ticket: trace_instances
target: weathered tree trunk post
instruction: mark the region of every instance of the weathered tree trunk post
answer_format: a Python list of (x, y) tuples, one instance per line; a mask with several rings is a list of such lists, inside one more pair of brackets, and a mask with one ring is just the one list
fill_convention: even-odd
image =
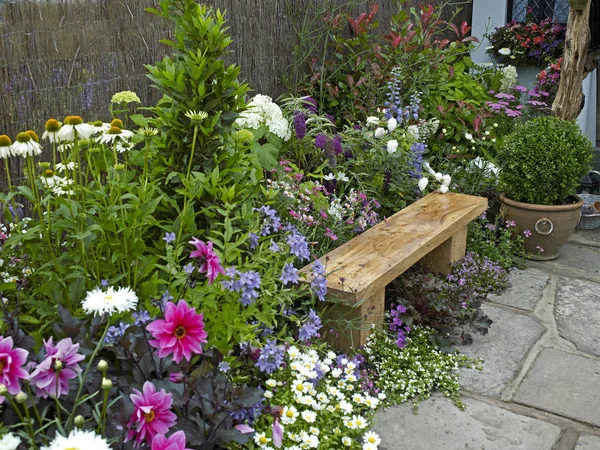
[(577, 118), (583, 107), (583, 93), (582, 82), (589, 72), (586, 67), (590, 42), (589, 18), (591, 1), (588, 0), (586, 6), (582, 11), (571, 8), (569, 12), (560, 81), (556, 97), (552, 106), (552, 114), (566, 120), (573, 120)]

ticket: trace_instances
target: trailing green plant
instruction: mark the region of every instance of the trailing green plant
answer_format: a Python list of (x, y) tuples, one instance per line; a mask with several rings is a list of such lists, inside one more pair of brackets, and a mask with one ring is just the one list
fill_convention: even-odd
[(559, 205), (569, 201), (568, 197), (574, 194), (580, 180), (589, 170), (592, 157), (592, 145), (576, 123), (565, 121), (556, 117), (539, 117), (525, 123), (507, 137), (497, 159), (500, 170), (500, 187), (510, 199), (521, 202), (546, 205)]
[(224, 14), (205, 5), (200, 5), (192, 0), (161, 0), (160, 7), (149, 11), (173, 22), (175, 26), (174, 39), (161, 41), (172, 48), (172, 54), (156, 64), (146, 66), (153, 86), (163, 93), (163, 97), (152, 110), (156, 116), (153, 123), (163, 131), (166, 139), (160, 151), (169, 161), (171, 170), (181, 173), (189, 172), (190, 166), (212, 169), (214, 152), (225, 143), (240, 110), (245, 107), (245, 95), (249, 87), (239, 82), (240, 67), (234, 64), (227, 66), (223, 59), (232, 40), (226, 31)]

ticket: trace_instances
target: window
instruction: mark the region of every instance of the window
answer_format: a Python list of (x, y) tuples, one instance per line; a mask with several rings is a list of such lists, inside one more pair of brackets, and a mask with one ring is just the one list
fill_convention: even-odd
[(551, 17), (555, 22), (566, 23), (568, 18), (569, 6), (569, 0), (508, 0), (508, 17), (509, 21), (514, 20), (521, 22), (525, 21), (528, 8), (531, 8), (533, 16), (536, 22), (540, 22)]

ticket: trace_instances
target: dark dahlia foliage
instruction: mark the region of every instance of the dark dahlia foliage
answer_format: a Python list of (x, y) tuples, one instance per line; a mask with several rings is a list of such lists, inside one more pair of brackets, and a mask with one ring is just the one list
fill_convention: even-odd
[(407, 271), (390, 286), (387, 298), (404, 306), (407, 310), (401, 317), (405, 326), (425, 326), (433, 328), (432, 340), (444, 350), (452, 350), (455, 345), (469, 344), (473, 341), (470, 332), (475, 331), (485, 335), (492, 322), (480, 309), (486, 294), (475, 288), (476, 282), (456, 282), (450, 281), (439, 275), (430, 273), (417, 266)]
[(589, 171), (592, 158), (592, 144), (576, 123), (565, 121), (556, 117), (539, 117), (525, 123), (507, 138), (498, 155), (498, 165), (500, 169), (500, 186), (509, 198), (521, 202), (545, 205), (560, 205), (568, 201), (568, 197), (575, 192), (581, 178)]

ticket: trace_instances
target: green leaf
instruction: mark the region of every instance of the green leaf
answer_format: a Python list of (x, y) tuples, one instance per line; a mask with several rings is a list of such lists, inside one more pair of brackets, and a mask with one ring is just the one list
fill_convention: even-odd
[(278, 163), (279, 152), (279, 148), (275, 147), (274, 145), (269, 143), (262, 145), (256, 143), (251, 147), (251, 151), (257, 156), (262, 168), (266, 170), (270, 170), (277, 167)]

